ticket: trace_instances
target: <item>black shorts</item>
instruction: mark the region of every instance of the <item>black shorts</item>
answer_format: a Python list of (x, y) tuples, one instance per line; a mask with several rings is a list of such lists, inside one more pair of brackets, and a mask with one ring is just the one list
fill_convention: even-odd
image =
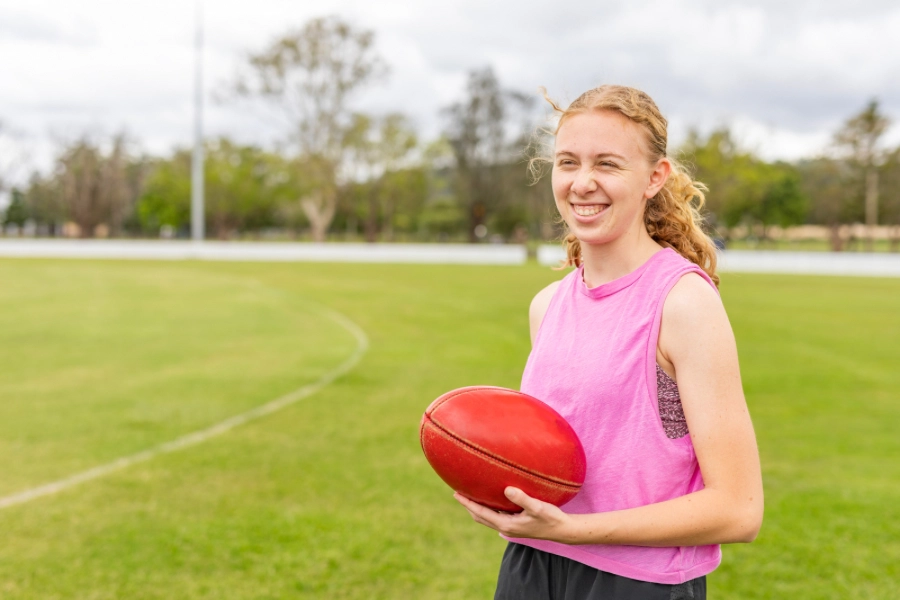
[(706, 600), (706, 577), (704, 576), (677, 585), (661, 584), (635, 580), (601, 571), (570, 559), (510, 542), (504, 553), (499, 574), (494, 600)]

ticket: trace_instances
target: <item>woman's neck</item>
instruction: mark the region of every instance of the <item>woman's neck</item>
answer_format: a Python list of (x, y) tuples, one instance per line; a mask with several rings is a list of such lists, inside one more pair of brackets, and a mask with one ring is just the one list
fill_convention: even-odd
[(590, 288), (599, 286), (629, 274), (641, 266), (652, 256), (663, 248), (647, 234), (646, 230), (642, 230), (638, 235), (624, 236), (605, 244), (581, 244), (581, 255), (584, 268), (583, 275), (585, 284)]

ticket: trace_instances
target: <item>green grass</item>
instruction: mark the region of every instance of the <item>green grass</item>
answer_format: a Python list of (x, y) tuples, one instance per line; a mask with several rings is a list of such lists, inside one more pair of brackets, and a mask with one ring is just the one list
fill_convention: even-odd
[[(491, 594), (504, 542), (471, 522), (427, 465), (418, 446), (418, 419), (429, 401), (450, 388), (479, 383), (516, 387), (528, 352), (527, 305), (535, 291), (560, 274), (541, 267), (495, 267), (168, 263), (6, 260), (0, 268), (0, 496), (43, 483), (198, 429), (315, 380), (353, 352), (354, 338), (320, 311), (324, 305), (345, 314), (367, 331), (372, 347), (353, 372), (295, 405), (206, 442), (57, 494), (0, 511), (0, 598), (258, 598), (488, 598)], [(724, 275), (723, 295), (738, 337), (745, 388), (759, 438), (767, 495), (766, 522), (755, 544), (725, 547), (723, 566), (709, 577), (711, 598), (895, 598), (900, 596), (900, 396), (900, 280)]]

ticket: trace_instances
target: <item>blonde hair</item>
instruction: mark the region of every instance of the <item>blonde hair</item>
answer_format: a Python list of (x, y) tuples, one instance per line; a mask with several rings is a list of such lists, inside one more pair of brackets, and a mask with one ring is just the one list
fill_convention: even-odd
[[(701, 268), (718, 286), (719, 279), (715, 272), (717, 260), (715, 245), (702, 228), (704, 219), (700, 211), (705, 201), (704, 192), (708, 189), (701, 183), (693, 180), (685, 168), (671, 157), (672, 170), (662, 189), (646, 203), (644, 222), (650, 237), (662, 246), (671, 248)], [(614, 110), (642, 127), (646, 132), (651, 163), (667, 156), (667, 122), (652, 99), (645, 93), (634, 88), (616, 85), (604, 85), (585, 92), (564, 110), (543, 91), (545, 98), (559, 117), (556, 129), (552, 132), (555, 136), (566, 119), (574, 115), (603, 110)], [(580, 266), (582, 262), (580, 242), (571, 232), (563, 238), (568, 257), (562, 267)], [(539, 177), (540, 166), (552, 160), (543, 155), (533, 157), (528, 164), (534, 177)]]

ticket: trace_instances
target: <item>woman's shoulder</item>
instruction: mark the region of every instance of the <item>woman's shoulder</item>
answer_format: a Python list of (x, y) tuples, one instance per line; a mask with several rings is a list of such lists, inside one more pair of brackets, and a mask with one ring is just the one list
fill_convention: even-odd
[(532, 300), (529, 309), (529, 322), (533, 341), (548, 309), (553, 297), (564, 280), (558, 280), (551, 283), (539, 291)]
[(720, 296), (716, 290), (705, 277), (694, 271), (682, 274), (666, 296), (663, 311), (663, 320), (668, 323), (677, 322), (686, 324), (704, 320), (721, 318), (725, 316), (724, 309)]
[(537, 293), (532, 300), (529, 310), (530, 314), (538, 312), (542, 315), (545, 313), (553, 297), (563, 280), (558, 280), (551, 283), (539, 291)]
[[(664, 302), (657, 346), (657, 361), (665, 371), (668, 365), (674, 373), (680, 373), (684, 368), (689, 368), (690, 358), (704, 357), (701, 362), (711, 362), (710, 355), (727, 354), (733, 348), (734, 338), (724, 306), (716, 290), (707, 279), (694, 270), (682, 275), (670, 290)], [(683, 380), (683, 373), (677, 379), (680, 385)]]

